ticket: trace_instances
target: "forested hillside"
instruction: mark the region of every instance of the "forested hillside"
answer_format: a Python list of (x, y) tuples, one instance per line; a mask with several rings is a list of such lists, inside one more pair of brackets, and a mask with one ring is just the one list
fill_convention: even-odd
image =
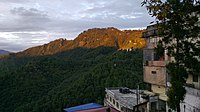
[(121, 51), (117, 51), (116, 49), (109, 47), (99, 47), (94, 49), (78, 48), (51, 56), (35, 57), (8, 57), (4, 59), (0, 59), (0, 103), (0, 112), (61, 112), (64, 108), (76, 105), (90, 102), (94, 102), (102, 104), (104, 97), (104, 91), (105, 87), (128, 86), (126, 87), (135, 88), (137, 82), (142, 81), (142, 51), (138, 49), (131, 52)]

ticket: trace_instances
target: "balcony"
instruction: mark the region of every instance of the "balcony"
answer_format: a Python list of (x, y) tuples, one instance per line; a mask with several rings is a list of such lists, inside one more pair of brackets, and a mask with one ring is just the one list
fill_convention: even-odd
[(148, 26), (147, 27), (147, 31), (143, 32), (142, 35), (143, 38), (148, 38), (149, 37), (158, 35), (158, 25), (156, 24)]
[(157, 67), (165, 67), (166, 66), (166, 62), (164, 61), (146, 61), (144, 64), (144, 66), (151, 66), (154, 67), (152, 66)]
[(148, 30), (142, 33), (142, 38), (149, 38), (149, 37), (158, 35), (158, 29), (149, 30), (147, 29)]
[(143, 48), (143, 60), (144, 62), (149, 61), (158, 61), (165, 60), (163, 58), (165, 57), (159, 57), (154, 50), (154, 49), (145, 48), (144, 50)]

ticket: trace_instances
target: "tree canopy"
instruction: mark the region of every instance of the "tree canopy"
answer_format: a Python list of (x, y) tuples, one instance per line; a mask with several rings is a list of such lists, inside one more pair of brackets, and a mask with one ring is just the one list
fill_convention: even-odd
[(101, 47), (93, 49), (78, 48), (68, 51), (54, 55), (37, 57), (8, 57), (0, 60), (0, 112), (9, 112), (13, 111), (18, 112), (62, 112), (64, 108), (86, 103), (93, 102), (103, 104), (105, 92), (105, 87), (120, 87), (125, 86), (131, 88), (136, 88), (136, 83), (141, 82), (142, 80), (142, 50), (135, 50), (131, 52), (121, 51), (117, 51), (116, 49), (108, 47)]

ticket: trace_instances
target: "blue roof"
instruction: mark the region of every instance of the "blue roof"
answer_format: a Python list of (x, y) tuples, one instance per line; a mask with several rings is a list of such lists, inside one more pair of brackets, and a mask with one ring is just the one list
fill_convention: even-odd
[(74, 112), (82, 110), (86, 110), (90, 109), (104, 107), (102, 105), (94, 103), (90, 103), (86, 104), (77, 106), (64, 109), (64, 112)]

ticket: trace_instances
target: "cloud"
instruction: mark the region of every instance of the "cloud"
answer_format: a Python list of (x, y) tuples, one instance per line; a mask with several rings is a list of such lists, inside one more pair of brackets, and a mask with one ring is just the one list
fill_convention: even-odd
[(9, 32), (20, 31), (18, 32), (25, 31), (39, 31), (47, 29), (44, 27), (47, 27), (46, 24), (51, 21), (47, 14), (47, 12), (38, 10), (38, 9), (33, 8), (27, 9), (23, 7), (18, 7), (20, 8), (15, 8), (10, 10), (11, 15), (5, 16), (3, 20), (1, 21), (0, 19), (0, 32)]
[[(5, 48), (5, 47), (16, 51), (23, 50), (26, 48), (46, 43), (53, 40), (57, 38), (63, 37), (68, 39), (72, 39), (76, 37), (79, 33), (90, 28), (101, 27), (114, 27), (122, 29), (129, 28), (135, 28), (144, 27), (148, 25), (153, 19), (147, 14), (145, 7), (141, 7), (141, 0), (97, 0), (78, 0), (74, 1), (70, 0), (12, 0), (1, 0), (0, 3), (0, 49)], [(10, 38), (14, 36), (18, 38)], [(4, 35), (8, 33), (10, 35)]]
[(47, 12), (43, 11), (39, 11), (39, 10), (34, 8), (26, 9), (23, 7), (18, 7), (20, 8), (15, 8), (10, 10), (11, 13), (17, 15), (25, 17), (38, 17), (36, 18), (40, 17), (39, 18), (47, 17)]
[[(49, 33), (47, 32), (4, 32), (2, 33), (1, 31), (0, 36), (0, 48), (3, 49), (11, 51), (19, 51), (23, 49), (28, 48), (31, 46), (41, 45), (45, 43), (49, 43), (47, 42), (52, 41), (55, 39), (52, 35), (59, 36), (59, 33), (58, 35)], [(44, 38), (41, 38), (42, 37)]]
[(31, 0), (1, 0), (0, 2), (7, 3), (7, 2), (10, 3), (18, 3), (29, 2)]

